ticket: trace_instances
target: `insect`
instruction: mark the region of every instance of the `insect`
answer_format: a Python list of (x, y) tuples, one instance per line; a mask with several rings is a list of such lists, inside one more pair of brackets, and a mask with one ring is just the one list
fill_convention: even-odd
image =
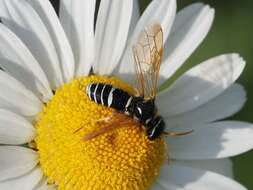
[(113, 108), (117, 111), (110, 117), (97, 122), (105, 126), (100, 129), (95, 131), (85, 136), (83, 140), (88, 140), (105, 133), (114, 130), (127, 124), (137, 123), (145, 127), (147, 135), (150, 140), (154, 140), (158, 138), (163, 134), (178, 136), (187, 134), (191, 132), (176, 133), (164, 131), (165, 127), (165, 123), (162, 117), (158, 113), (155, 103), (155, 99), (157, 92), (157, 86), (161, 61), (163, 53), (163, 33), (160, 24), (154, 23), (146, 28), (141, 33), (136, 44), (133, 47), (133, 53), (137, 82), (137, 93), (133, 95), (119, 88), (117, 88), (109, 84), (101, 83), (90, 83), (86, 88), (86, 93), (91, 100), (101, 105)]

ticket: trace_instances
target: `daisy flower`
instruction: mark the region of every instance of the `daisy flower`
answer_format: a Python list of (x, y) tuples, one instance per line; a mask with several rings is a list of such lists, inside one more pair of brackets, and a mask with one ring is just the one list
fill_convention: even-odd
[(86, 86), (92, 82), (102, 82), (114, 85), (129, 92), (133, 91), (134, 64), (132, 49), (140, 33), (146, 26), (155, 21), (161, 24), (164, 36), (164, 54), (160, 72), (160, 84), (172, 76), (204, 39), (210, 29), (214, 16), (214, 9), (201, 3), (193, 4), (176, 13), (176, 0), (153, 0), (140, 17), (137, 1), (101, 0), (96, 21), (94, 17), (96, 0), (61, 0), (60, 4), (59, 19), (48, 0), (0, 0), (0, 62), (1, 67), (0, 76), (0, 190), (44, 190), (48, 189), (77, 190), (125, 189), (130, 190), (163, 190), (218, 189), (241, 190), (245, 188), (233, 180), (232, 168), (230, 158), (253, 148), (253, 131), (252, 124), (238, 121), (221, 121), (240, 110), (246, 99), (244, 88), (239, 84), (234, 83), (243, 71), (245, 64), (244, 60), (236, 53), (224, 54), (210, 59), (194, 67), (182, 75), (171, 86), (157, 94), (156, 101), (158, 110), (165, 120), (167, 131), (179, 131), (195, 130), (191, 134), (181, 137), (162, 137), (150, 142), (142, 128), (135, 126), (128, 126), (87, 141), (82, 141), (82, 137), (96, 128), (96, 121), (111, 115), (114, 110), (90, 101), (85, 92)]

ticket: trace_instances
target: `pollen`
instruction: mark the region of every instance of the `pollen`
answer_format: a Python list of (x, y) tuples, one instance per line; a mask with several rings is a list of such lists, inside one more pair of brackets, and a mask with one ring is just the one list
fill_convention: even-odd
[(51, 100), (47, 103), (39, 114), (36, 122), (37, 136), (35, 140), (38, 150), (40, 165), (44, 174), (47, 178), (49, 183), (56, 184), (59, 190), (147, 190), (156, 178), (158, 174), (165, 157), (165, 142), (161, 137), (151, 142), (147, 137), (144, 128), (134, 124), (116, 129), (84, 142), (83, 138), (84, 136), (99, 128), (97, 121), (111, 116), (114, 110), (110, 108), (97, 104), (89, 99), (85, 92), (86, 86), (92, 82), (101, 82), (114, 85), (131, 93), (135, 90), (130, 86), (118, 79), (113, 77), (105, 77), (92, 75), (88, 77), (82, 77), (75, 79), (56, 90), (55, 94)]

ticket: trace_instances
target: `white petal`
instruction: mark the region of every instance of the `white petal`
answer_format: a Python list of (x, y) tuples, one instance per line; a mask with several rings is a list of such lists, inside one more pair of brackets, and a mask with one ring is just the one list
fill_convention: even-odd
[(0, 90), (1, 88), (0, 95), (0, 108), (6, 108), (11, 110), (22, 115), (29, 116), (33, 116), (40, 112), (42, 107), (42, 104), (36, 96), (18, 81), (3, 71), (0, 70)]
[[(170, 148), (170, 157), (176, 159), (187, 160), (191, 160), (198, 159), (196, 160), (205, 159), (224, 158), (234, 156), (243, 153), (252, 149), (253, 147), (253, 125), (248, 123), (243, 122), (229, 121), (222, 121), (208, 124), (204, 124), (188, 126), (194, 130), (191, 134), (185, 136), (179, 137), (170, 137), (166, 138)], [(184, 131), (186, 127), (178, 127), (177, 129), (181, 131), (182, 130)]]
[(187, 7), (179, 12), (176, 16), (175, 22), (173, 26), (170, 34), (164, 48), (165, 49), (164, 62), (161, 67), (161, 71), (162, 79), (166, 79), (173, 75), (174, 73), (186, 60), (194, 51), (203, 40), (211, 27), (214, 17), (214, 10), (208, 6), (200, 3), (196, 3)]
[(154, 183), (150, 189), (151, 190), (186, 190), (182, 188), (169, 182), (167, 182), (163, 184), (162, 184), (158, 182), (154, 182)]
[(0, 0), (0, 13), (1, 17), (6, 18), (8, 17), (8, 11), (5, 6), (4, 0)]
[(176, 163), (178, 165), (190, 167), (192, 168), (211, 171), (225, 176), (231, 178), (233, 178), (233, 164), (231, 160), (229, 159), (215, 159), (211, 160), (189, 160), (185, 161), (181, 160), (175, 160), (170, 163), (172, 164)]
[(169, 179), (167, 183), (174, 184), (172, 185), (178, 186), (185, 190), (215, 190), (219, 189), (234, 190), (246, 190), (246, 188), (242, 186), (242, 185), (231, 179), (213, 172), (195, 169), (194, 169), (187, 167), (174, 164), (173, 165), (169, 165), (169, 172), (168, 179)]
[(77, 75), (88, 75), (94, 58), (94, 20), (95, 8), (96, 0), (72, 0), (74, 1), (66, 0), (60, 0), (60, 20), (62, 24), (71, 45), (73, 51), (77, 69), (76, 71)]
[(56, 190), (57, 188), (55, 186), (51, 185), (45, 185), (47, 184), (44, 185), (39, 187), (33, 190)]
[(169, 165), (167, 163), (162, 166), (158, 176), (155, 182), (150, 189), (153, 190), (184, 190), (180, 188), (180, 187), (168, 182), (169, 178)]
[(132, 13), (130, 26), (128, 36), (132, 36), (133, 33), (137, 23), (138, 23), (138, 21), (140, 17), (140, 11), (139, 2), (135, 0), (133, 2), (133, 8)]
[(32, 170), (36, 165), (38, 161), (36, 152), (30, 149), (22, 147), (12, 146), (0, 146), (0, 181), (17, 177), (22, 175)]
[(0, 109), (0, 144), (23, 144), (31, 141), (35, 136), (35, 130), (31, 123), (22, 117), (12, 112), (5, 110)]
[(176, 1), (174, 0), (153, 0), (150, 4), (146, 9), (142, 16), (137, 24), (132, 36), (130, 36), (130, 40), (128, 45), (123, 55), (122, 60), (120, 64), (114, 72), (114, 75), (116, 75), (128, 82), (133, 84), (133, 74), (135, 73), (134, 62), (133, 58), (132, 51), (133, 44), (137, 42), (138, 37), (141, 31), (148, 25), (152, 23), (157, 22), (161, 24), (163, 30), (164, 36), (164, 42), (165, 42), (167, 38), (173, 23), (176, 11)]
[(17, 37), (17, 36), (8, 29), (2, 24), (0, 24), (0, 66), (8, 72), (18, 80), (25, 84), (27, 88), (31, 90), (39, 97), (45, 101), (50, 99), (52, 95), (52, 92), (48, 81), (45, 74), (38, 63), (26, 47)]
[[(175, 116), (169, 117), (165, 117), (166, 126), (169, 130), (171, 128), (175, 128), (178, 126), (187, 125), (192, 126), (192, 125), (220, 120), (228, 117), (231, 116), (239, 111), (243, 106), (246, 100), (246, 93), (242, 85), (238, 84), (234, 84), (226, 90), (224, 92), (208, 102), (200, 106), (193, 110)], [(161, 115), (165, 116), (167, 115), (166, 110), (162, 109), (163, 113), (161, 111)], [(165, 101), (167, 100), (162, 100)], [(159, 106), (158, 109), (159, 111)]]
[(33, 190), (56, 190), (57, 188), (55, 187), (57, 186), (44, 184), (35, 189)]
[(57, 189), (55, 185), (49, 185), (47, 181), (47, 177), (43, 177), (41, 180), (33, 190), (56, 190)]
[(8, 180), (1, 182), (0, 183), (0, 189), (3, 190), (33, 190), (34, 188), (39, 182), (42, 177), (42, 171), (38, 168), (36, 168), (30, 172), (26, 174), (13, 179)]
[(110, 75), (113, 70), (119, 61), (120, 58), (125, 47), (132, 14), (133, 2), (132, 0), (124, 1), (112, 0), (102, 0), (100, 4), (99, 10), (97, 18), (95, 33), (95, 59), (93, 67), (95, 73), (102, 75)]
[(164, 43), (168, 37), (176, 14), (176, 1), (174, 0), (153, 0), (146, 9), (142, 15), (136, 26), (134, 33), (131, 40), (132, 42), (136, 42), (137, 39), (141, 31), (148, 25), (154, 22), (157, 22), (161, 24), (163, 31), (164, 39)]
[(158, 106), (162, 113), (166, 112), (168, 116), (169, 115), (175, 115), (186, 112), (192, 110), (216, 97), (232, 84), (239, 77), (242, 72), (244, 68), (245, 64), (244, 60), (237, 54), (226, 54), (212, 58), (208, 60), (201, 64), (194, 67), (181, 76), (173, 85), (158, 95), (157, 102)]
[(18, 0), (20, 1), (12, 0), (4, 0), (6, 9), (8, 10), (8, 18), (1, 17), (2, 22), (10, 28), (26, 45), (38, 61), (41, 66), (45, 72), (47, 76), (50, 81), (52, 87), (55, 88), (59, 87), (63, 82), (63, 78), (60, 67), (58, 58), (57, 53), (49, 33), (46, 27), (42, 21), (39, 16), (31, 6), (26, 0)]
[(72, 50), (65, 33), (55, 12), (51, 4), (48, 0), (28, 0), (31, 2), (30, 3), (37, 12), (48, 30), (56, 49), (59, 59), (62, 71), (66, 82), (73, 78), (74, 74), (75, 65)]

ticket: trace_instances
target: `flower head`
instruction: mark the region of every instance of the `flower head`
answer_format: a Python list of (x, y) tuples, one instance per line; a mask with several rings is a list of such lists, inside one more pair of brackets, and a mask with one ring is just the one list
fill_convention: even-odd
[(141, 31), (152, 22), (160, 23), (164, 36), (164, 55), (160, 71), (159, 85), (171, 77), (203, 40), (210, 29), (214, 16), (214, 10), (207, 5), (199, 3), (191, 5), (176, 13), (176, 0), (153, 0), (139, 19), (138, 1), (114, 1), (102, 0), (99, 7), (96, 24), (94, 17), (96, 1), (92, 0), (61, 0), (59, 19), (48, 0), (0, 0), (0, 15), (2, 22), (0, 26), (0, 65), (3, 69), (0, 73), (0, 144), (0, 189), (24, 189), (28, 190), (51, 189), (93, 189), (138, 189), (142, 190), (149, 189), (246, 189), (231, 179), (232, 175), (231, 161), (227, 158), (253, 149), (253, 131), (252, 124), (235, 121), (220, 121), (239, 111), (246, 99), (245, 91), (240, 84), (234, 84), (245, 66), (244, 60), (237, 54), (225, 54), (209, 59), (186, 72), (169, 87), (157, 94), (155, 101), (159, 112), (163, 117), (166, 124), (166, 130), (177, 132), (195, 130), (191, 134), (181, 137), (160, 137), (153, 141), (148, 139), (145, 128), (137, 122), (121, 123), (122, 127), (86, 141), (82, 137), (102, 127), (97, 121), (113, 116), (114, 109), (99, 104), (90, 100), (85, 92), (88, 85), (93, 82), (101, 82), (112, 85), (134, 95), (134, 79), (135, 73), (132, 49)]

